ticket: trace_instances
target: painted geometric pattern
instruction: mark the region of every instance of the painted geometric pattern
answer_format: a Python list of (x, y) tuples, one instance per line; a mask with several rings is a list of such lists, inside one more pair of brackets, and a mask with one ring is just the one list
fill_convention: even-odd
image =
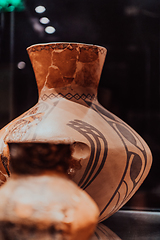
[(74, 99), (79, 100), (81, 99), (85, 101), (86, 99), (91, 100), (93, 100), (95, 96), (94, 94), (90, 95), (92, 94), (84, 94), (84, 93), (80, 95), (81, 94), (76, 93), (76, 94), (67, 93), (67, 94), (58, 93), (56, 94), (52, 93), (49, 95), (45, 94), (40, 98), (44, 101), (48, 99), (53, 100), (51, 99), (63, 97), (67, 99), (68, 100), (70, 100), (74, 98)]
[[(99, 114), (112, 128), (116, 132), (118, 137), (124, 146), (126, 154), (125, 164), (125, 168), (121, 178), (119, 181), (118, 185), (110, 199), (101, 210), (102, 221), (106, 218), (105, 213), (110, 205), (115, 201), (114, 207), (112, 210), (112, 214), (118, 210), (127, 200), (132, 194), (137, 185), (140, 181), (145, 171), (147, 163), (147, 155), (145, 149), (141, 140), (128, 125), (101, 107), (92, 103), (91, 108)], [(90, 142), (91, 148), (91, 152), (89, 161), (85, 171), (81, 179), (80, 178), (79, 186), (85, 190), (96, 178), (102, 170), (107, 160), (107, 155), (108, 147), (107, 140), (103, 134), (97, 129), (91, 125), (83, 121), (76, 119), (74, 121), (70, 121), (67, 125), (74, 129), (83, 135)], [(100, 166), (96, 173), (95, 171), (97, 165), (99, 160), (100, 162)], [(126, 144), (126, 140), (130, 142), (129, 146)], [(105, 150), (101, 150), (105, 147)], [(128, 181), (131, 183), (128, 185)], [(123, 191), (126, 194), (122, 194)], [(87, 174), (89, 170), (89, 175)], [(100, 154), (103, 152), (103, 155)], [(130, 145), (133, 147), (129, 147)]]

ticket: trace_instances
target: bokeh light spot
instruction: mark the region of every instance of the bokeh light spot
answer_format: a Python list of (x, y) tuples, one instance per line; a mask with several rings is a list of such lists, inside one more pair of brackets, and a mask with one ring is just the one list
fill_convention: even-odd
[(35, 9), (35, 10), (37, 13), (41, 13), (45, 12), (46, 8), (43, 6), (37, 6)]
[(45, 32), (49, 34), (53, 34), (56, 30), (55, 28), (51, 26), (47, 26), (45, 29)]
[(47, 24), (51, 21), (46, 17), (42, 17), (41, 19), (40, 17), (40, 22), (43, 24)]
[(18, 68), (20, 69), (24, 69), (26, 65), (27, 64), (23, 61), (20, 61), (17, 65)]

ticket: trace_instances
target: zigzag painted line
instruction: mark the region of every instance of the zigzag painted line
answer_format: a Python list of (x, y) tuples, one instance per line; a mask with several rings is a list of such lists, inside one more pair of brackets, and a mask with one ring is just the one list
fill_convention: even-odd
[(44, 101), (48, 99), (51, 99), (51, 101), (54, 97), (55, 98), (63, 97), (69, 100), (71, 100), (73, 98), (77, 100), (81, 99), (84, 100), (88, 99), (90, 100), (94, 99), (95, 95), (94, 94), (90, 95), (92, 94), (87, 94), (87, 95), (83, 93), (84, 94), (80, 95), (77, 93), (73, 95), (74, 94), (69, 93), (65, 94), (65, 95), (61, 93), (56, 94), (52, 93), (49, 95), (45, 94), (40, 98)]

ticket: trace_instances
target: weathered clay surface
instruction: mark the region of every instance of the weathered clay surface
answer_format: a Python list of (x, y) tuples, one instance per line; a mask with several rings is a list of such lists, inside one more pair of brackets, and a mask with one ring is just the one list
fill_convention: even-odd
[[(77, 84), (82, 87), (87, 87), (97, 89), (100, 77), (101, 71), (102, 66), (100, 60), (99, 52), (105, 56), (106, 52), (106, 49), (102, 47), (97, 48), (97, 47), (92, 45), (76, 44), (63, 44), (59, 43), (59, 44), (52, 45), (48, 44), (44, 45), (39, 45), (28, 48), (28, 52), (31, 60), (33, 62), (33, 66), (38, 84), (39, 88), (38, 88), (40, 93), (42, 89), (45, 86), (49, 88), (58, 88), (70, 86)], [(101, 60), (104, 61), (104, 56)]]
[[(4, 159), (6, 170), (8, 162), (5, 160), (9, 159), (7, 141), (53, 141), (56, 143), (67, 143), (72, 144), (74, 150), (68, 173), (73, 180), (83, 189), (85, 189), (96, 202), (100, 209), (100, 221), (106, 218), (114, 213), (126, 203), (133, 195), (145, 179), (150, 169), (152, 161), (152, 156), (149, 148), (143, 139), (130, 127), (120, 119), (102, 107), (97, 100), (97, 88), (106, 53), (105, 48), (91, 45), (71, 43), (53, 43), (41, 45), (43, 44), (31, 46), (28, 51), (34, 69), (39, 91), (39, 100), (36, 105), (21, 116), (10, 123), (0, 131), (0, 149), (2, 160)], [(1, 162), (1, 170), (4, 175), (4, 168)]]

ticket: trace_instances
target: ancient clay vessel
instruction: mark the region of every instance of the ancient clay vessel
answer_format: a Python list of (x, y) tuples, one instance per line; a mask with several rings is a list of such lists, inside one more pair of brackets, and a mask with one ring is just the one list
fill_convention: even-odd
[[(68, 143), (73, 145), (74, 150), (68, 173), (73, 180), (82, 188), (86, 190), (99, 206), (100, 212), (100, 222), (114, 213), (126, 203), (133, 195), (140, 186), (146, 177), (151, 167), (152, 157), (150, 150), (142, 138), (130, 127), (119, 118), (102, 107), (97, 100), (97, 89), (99, 82), (102, 69), (106, 54), (106, 49), (103, 47), (91, 45), (72, 43), (51, 43), (45, 44), (33, 45), (27, 49), (32, 63), (36, 78), (39, 92), (39, 100), (37, 104), (21, 116), (2, 129), (0, 133), (0, 148), (2, 161), (8, 172), (8, 165), (7, 167), (9, 157), (7, 144), (7, 141), (53, 141), (56, 143)], [(2, 165), (1, 172), (5, 172), (4, 168)]]
[(22, 235), (24, 240), (50, 239), (61, 240), (88, 240), (94, 232), (98, 220), (99, 212), (97, 205), (86, 192), (79, 188), (73, 181), (69, 179), (67, 174), (68, 164), (71, 158), (72, 147), (68, 144), (34, 143), (10, 143), (11, 159), (11, 165), (12, 177), (0, 188), (0, 229), (3, 229), (2, 234), (5, 239), (22, 239)]

